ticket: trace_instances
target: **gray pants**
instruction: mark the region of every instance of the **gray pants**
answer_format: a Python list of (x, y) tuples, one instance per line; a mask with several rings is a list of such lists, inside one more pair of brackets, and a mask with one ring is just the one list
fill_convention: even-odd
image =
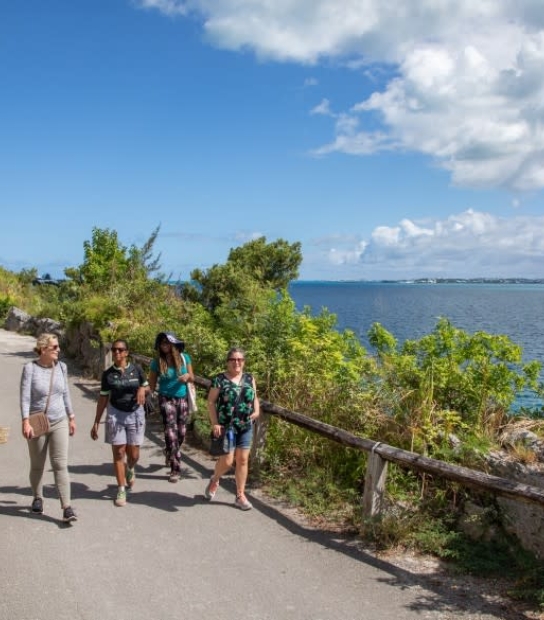
[(62, 508), (69, 507), (71, 503), (70, 481), (68, 468), (69, 429), (67, 416), (50, 423), (50, 432), (36, 439), (27, 440), (30, 457), (30, 472), (29, 479), (34, 497), (43, 497), (43, 477), (45, 464), (48, 450), (51, 465)]

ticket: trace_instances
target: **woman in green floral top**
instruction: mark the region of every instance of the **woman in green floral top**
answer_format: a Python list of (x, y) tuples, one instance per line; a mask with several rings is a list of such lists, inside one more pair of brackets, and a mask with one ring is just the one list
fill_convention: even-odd
[(255, 381), (252, 375), (244, 372), (245, 354), (240, 348), (235, 347), (230, 349), (227, 355), (227, 370), (213, 378), (208, 397), (208, 410), (213, 434), (218, 438), (224, 426), (228, 437), (229, 453), (218, 458), (213, 475), (205, 490), (206, 499), (213, 499), (219, 487), (220, 478), (230, 469), (235, 461), (236, 498), (234, 505), (243, 510), (250, 510), (252, 506), (245, 496), (245, 487), (247, 479), (249, 455), (253, 434), (253, 423), (260, 413)]

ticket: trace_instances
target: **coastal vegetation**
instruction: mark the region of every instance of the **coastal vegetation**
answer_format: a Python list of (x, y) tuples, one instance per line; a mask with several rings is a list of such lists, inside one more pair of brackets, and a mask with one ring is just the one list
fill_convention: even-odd
[[(234, 344), (244, 348), (262, 398), (356, 434), (422, 454), (476, 468), (484, 468), (484, 454), (499, 445), (501, 429), (519, 419), (531, 419), (534, 431), (541, 433), (540, 410), (512, 413), (512, 403), (522, 390), (541, 394), (539, 361), (523, 363), (521, 348), (505, 336), (479, 332), (470, 334), (454, 326), (445, 316), (439, 319), (431, 334), (399, 344), (393, 335), (376, 322), (368, 334), (371, 350), (366, 350), (351, 330), (337, 330), (336, 317), (325, 309), (316, 315), (308, 307), (299, 312), (286, 289), (297, 276), (302, 259), (301, 244), (262, 237), (230, 251), (226, 263), (192, 271), (190, 281), (173, 284), (169, 275), (161, 273), (160, 256), (154, 255), (157, 227), (142, 246), (124, 246), (114, 230), (94, 228), (91, 239), (83, 244), (83, 264), (65, 269), (65, 278), (54, 286), (37, 285), (38, 273), (34, 269), (13, 273), (0, 268), (0, 315), (14, 305), (35, 316), (53, 318), (70, 326), (90, 321), (104, 342), (127, 337), (133, 351), (152, 356), (155, 333), (163, 330), (172, 331), (184, 338), (198, 375), (209, 376), (223, 369), (225, 351)], [(334, 444), (274, 417), (268, 423), (266, 441), (260, 453), (259, 482), (270, 493), (293, 502), (316, 520), (332, 522), (357, 530), (380, 546), (408, 546), (452, 559), (473, 571), (500, 569), (531, 574), (534, 583), (525, 589), (544, 597), (538, 578), (540, 567), (510, 541), (481, 542), (475, 563), (475, 543), (468, 544), (457, 528), (457, 519), (468, 492), (452, 483), (436, 480), (391, 466), (388, 487), (388, 514), (378, 522), (360, 523), (360, 501), (366, 464), (365, 454)], [(194, 424), (205, 434), (208, 424), (204, 406)]]

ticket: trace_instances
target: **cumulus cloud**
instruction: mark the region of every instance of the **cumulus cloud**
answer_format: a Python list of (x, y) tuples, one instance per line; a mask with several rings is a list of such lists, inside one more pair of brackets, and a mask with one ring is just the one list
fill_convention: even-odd
[[(392, 0), (386, 3), (381, 0), (209, 0), (138, 0), (140, 6), (159, 10), (166, 14), (198, 15), (208, 39), (213, 45), (234, 51), (251, 49), (260, 58), (312, 65), (332, 60), (353, 68), (355, 78), (372, 85), (376, 91), (339, 113), (334, 126), (334, 136), (328, 144), (316, 146), (315, 153), (322, 156), (335, 152), (362, 156), (386, 150), (422, 153), (449, 172), (454, 184), (467, 187), (505, 187), (522, 191), (544, 188), (544, 13), (541, 0)], [(376, 77), (383, 66), (390, 66), (395, 74), (378, 84), (365, 77)], [(365, 123), (372, 118), (372, 130), (365, 128)], [(375, 128), (376, 116), (382, 127)], [(318, 106), (310, 112), (317, 114)]]
[[(357, 277), (374, 279), (429, 277), (542, 277), (542, 270), (538, 267), (544, 260), (544, 217), (525, 217), (501, 218), (490, 214), (469, 209), (459, 214), (452, 215), (445, 219), (418, 221), (404, 219), (394, 226), (379, 226), (374, 229), (369, 239), (337, 238), (329, 241), (328, 261), (335, 266), (358, 266)], [(350, 274), (355, 277), (355, 272), (352, 268)]]

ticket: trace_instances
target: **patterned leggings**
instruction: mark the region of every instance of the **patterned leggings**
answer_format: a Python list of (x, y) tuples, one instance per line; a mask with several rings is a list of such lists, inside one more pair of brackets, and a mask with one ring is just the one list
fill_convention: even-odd
[(159, 406), (164, 425), (165, 445), (165, 453), (171, 468), (171, 472), (179, 474), (181, 467), (181, 453), (180, 449), (185, 439), (187, 427), (188, 411), (188, 404), (186, 398), (171, 398), (159, 395)]

